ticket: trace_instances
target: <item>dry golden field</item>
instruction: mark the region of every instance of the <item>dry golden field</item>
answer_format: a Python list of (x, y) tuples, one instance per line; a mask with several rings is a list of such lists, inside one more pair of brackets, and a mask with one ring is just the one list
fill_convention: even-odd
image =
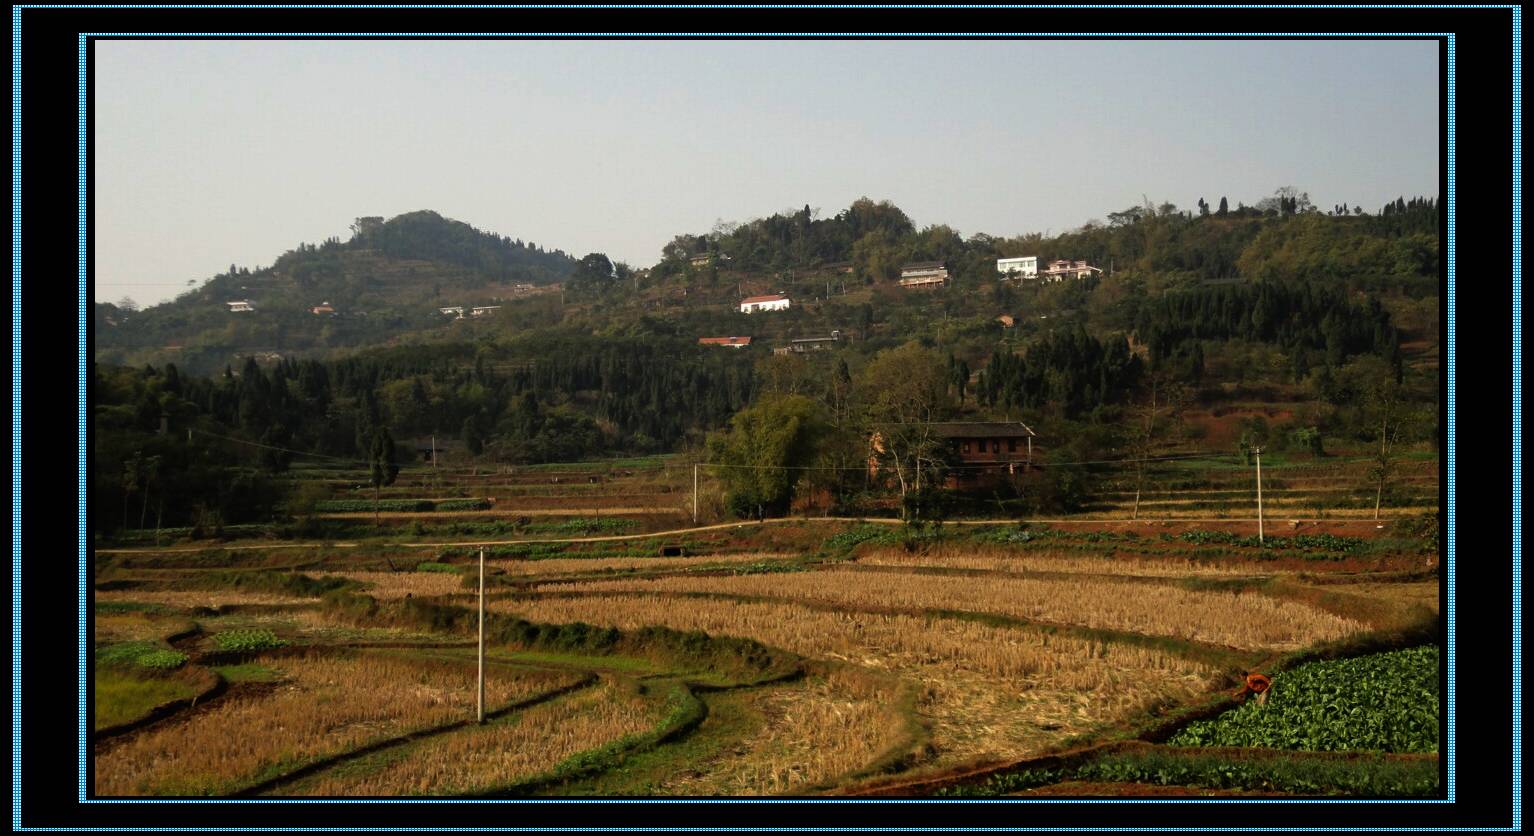
[(810, 657), (840, 661), (906, 677), (921, 685), (924, 703), (917, 710), (934, 722), (933, 743), (947, 760), (1031, 750), (1059, 733), (1081, 732), (1159, 699), (1185, 699), (1207, 688), (1219, 672), (1168, 653), (1145, 648), (1073, 638), (1022, 628), (1003, 628), (959, 620), (902, 615), (829, 612), (789, 603), (762, 603), (614, 593), (491, 602), (490, 609), (545, 623), (584, 622), (627, 629), (656, 625), (726, 636), (748, 637)]
[(978, 578), (895, 572), (863, 572), (837, 569), (825, 571), (728, 577), (669, 577), (644, 580), (617, 580), (543, 586), (545, 592), (715, 593), (793, 599), (852, 607), (869, 606), (987, 612), (1050, 623), (1079, 625), (1191, 640), (1245, 649), (1292, 649), (1361, 631), (1362, 625), (1307, 606), (1247, 591), (1197, 591), (1162, 583), (1141, 583), (1128, 580), (1086, 577), (1062, 579), (999, 577)]
[(663, 720), (663, 704), (656, 696), (607, 683), (497, 719), (485, 726), (469, 726), (420, 743), (382, 759), (374, 770), (363, 765), (304, 782), (293, 794), (361, 796), (448, 795), (484, 792), (544, 773), (571, 756), (646, 730)]
[(743, 796), (790, 793), (835, 779), (869, 764), (891, 747), (900, 744), (904, 732), (894, 703), (898, 697), (891, 685), (839, 666), (823, 675), (812, 677), (803, 686), (753, 690), (747, 698), (751, 708), (765, 719), (759, 728), (707, 764), (699, 764), (661, 787), (665, 794)]
[(96, 590), (94, 594), (96, 603), (129, 602), (159, 604), (184, 608), (206, 607), (211, 608), (234, 605), (285, 605), (318, 603), (318, 598), (262, 592), (252, 592), (228, 589), (190, 590), (157, 589), (124, 589), (120, 590)]
[(1059, 551), (1040, 550), (1021, 553), (1014, 549), (969, 546), (965, 547), (941, 547), (918, 553), (892, 548), (868, 550), (857, 557), (858, 564), (912, 567), (932, 567), (1020, 573), (1040, 572), (1078, 574), (1099, 574), (1132, 577), (1224, 577), (1254, 574), (1252, 567), (1208, 565), (1185, 559), (1167, 559), (1157, 560), (1102, 556), (1084, 557)]
[(773, 553), (710, 555), (683, 558), (647, 557), (600, 558), (583, 559), (573, 558), (556, 558), (532, 560), (487, 560), (487, 568), (497, 569), (508, 575), (523, 577), (550, 576), (635, 570), (657, 571), (681, 569), (710, 565), (744, 564), (791, 560), (795, 555)]
[(315, 578), (338, 577), (359, 582), (364, 585), (364, 593), (380, 600), (389, 600), (407, 597), (430, 597), (451, 594), (465, 591), (461, 575), (451, 572), (422, 572), (410, 571), (404, 572), (370, 571), (366, 572), (342, 572), (316, 573)]
[[(270, 773), (374, 740), (471, 716), (474, 710), (474, 665), (413, 659), (379, 652), (284, 657), (268, 663), (281, 677), (273, 686), (247, 695), (231, 695), (181, 719), (102, 747), (95, 754), (95, 793), (102, 796), (224, 794), (262, 779)], [(495, 667), (487, 677), (487, 704), (496, 707), (576, 680), (576, 675)]]

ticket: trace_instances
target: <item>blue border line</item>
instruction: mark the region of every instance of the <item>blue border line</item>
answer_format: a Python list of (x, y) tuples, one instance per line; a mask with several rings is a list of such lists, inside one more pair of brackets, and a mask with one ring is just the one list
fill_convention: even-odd
[[(78, 638), (78, 672), (80, 684), (78, 735), (79, 746), (83, 758), (88, 746), (87, 709), (86, 703), (88, 667), (87, 660), (91, 658), (88, 644), (86, 616), (89, 604), (88, 556), (87, 471), (88, 451), (86, 446), (88, 350), (87, 335), (88, 268), (87, 263), (87, 92), (88, 76), (86, 56), (87, 38), (79, 37), (77, 44), (79, 66), (77, 111), (78, 153), (78, 333), (78, 352), (77, 380), (79, 391), (78, 413), (80, 424), (78, 447), (79, 488), (78, 492), (79, 508), (78, 604), (81, 626)], [(88, 790), (85, 766), (86, 760), (82, 760), (79, 793), (83, 800)]]
[[(1124, 34), (1124, 32), (1053, 32), (1050, 35), (1014, 34), (1014, 37), (1091, 37), (1133, 38), (1132, 37), (1284, 37), (1285, 34), (1313, 38), (1361, 37), (1448, 37), (1448, 675), (1453, 685), (1453, 659), (1454, 506), (1453, 506), (1454, 420), (1453, 419), (1454, 347), (1453, 346), (1454, 218), (1454, 35), (1451, 32), (1348, 32), (1348, 34), (1315, 34), (1315, 32), (1265, 32), (1261, 35), (1240, 32), (1157, 32), (1157, 34)], [(11, 261), (14, 262), (14, 287), (12, 287), (12, 367), (16, 375), (12, 381), (12, 467), (17, 478), (12, 486), (12, 548), (16, 559), (12, 573), (14, 635), (20, 635), (20, 9), (124, 8), (124, 9), (195, 8), (230, 8), (230, 6), (166, 6), (167, 5), (97, 6), (97, 5), (20, 5), (12, 11), (12, 234), (15, 243)], [(86, 127), (84, 127), (84, 110), (86, 110), (86, 39), (90, 37), (146, 37), (146, 35), (160, 35), (160, 37), (199, 37), (195, 34), (169, 32), (169, 34), (100, 32), (100, 34), (80, 34), (80, 101), (77, 102), (80, 117), (80, 365), (78, 365), (78, 383), (80, 383), (80, 422), (84, 427), (87, 362), (86, 334)], [(1520, 369), (1517, 355), (1520, 346), (1519, 321), (1520, 302), (1520, 207), (1518, 202), (1523, 192), (1516, 180), (1520, 173), (1520, 44), (1516, 41), (1522, 31), (1522, 12), (1518, 5), (1457, 6), (1457, 8), (1514, 9), (1514, 398), (1520, 392)], [(1121, 9), (1160, 8), (1256, 8), (1236, 5), (1164, 6), (1164, 5), (824, 5), (824, 6), (767, 6), (767, 8), (853, 8), (854, 9), (976, 8), (976, 9), (1040, 9), (1041, 8)], [(709, 9), (709, 8), (745, 8), (731, 5), (647, 5), (648, 6), (567, 5), (401, 6), (345, 5), (246, 5), (232, 8), (486, 8), (486, 9), (569, 8)], [(14, 768), (14, 824), (20, 827), (20, 644), (12, 646), (12, 726), (17, 734), (12, 758)], [(403, 32), (354, 32), (353, 38), (551, 37), (552, 34), (518, 34), (518, 32), (463, 32), (463, 34), (403, 34)], [(83, 715), (86, 639), (81, 628), (80, 649), (81, 650), (80, 774), (81, 801), (94, 801), (86, 798), (86, 772), (84, 772), (84, 753), (86, 753), (86, 718)], [(80, 520), (80, 588), (81, 624), (87, 597), (86, 571), (87, 526), (83, 513)], [(235, 34), (235, 32), (209, 32), (204, 37), (348, 37), (348, 34), (313, 34), (314, 32)], [(1448, 721), (1450, 722), (1447, 764), (1451, 766), (1448, 773), (1448, 800), (1453, 801), (1453, 718), (1454, 718), (1454, 694), (1451, 688), (1448, 696)], [(1347, 8), (1455, 8), (1429, 5), (1361, 6), (1361, 5), (1285, 5), (1262, 8), (1348, 9)], [(1514, 627), (1520, 627), (1520, 548), (1514, 543)], [(1007, 37), (996, 32), (911, 34), (911, 32), (885, 32), (900, 37), (966, 37), (966, 35), (986, 35), (986, 37)], [(1514, 692), (1514, 753), (1519, 753), (1522, 726), (1517, 712), (1523, 704)], [(781, 32), (781, 37), (866, 37), (871, 34), (840, 33), (835, 35), (815, 34), (815, 32)], [(1514, 469), (1514, 535), (1521, 530), (1517, 514), (1520, 508), (1520, 477)], [(84, 510), (84, 462), (86, 462), (83, 434), (80, 436), (80, 503)], [(1520, 824), (1520, 811), (1517, 809), (1520, 793), (1516, 783), (1519, 777), (1519, 763), (1514, 762), (1514, 824)], [(698, 32), (677, 32), (659, 37), (739, 37), (739, 34), (698, 34)], [(781, 799), (782, 802), (822, 801), (821, 802), (864, 801), (881, 803), (882, 799)], [(570, 32), (566, 35), (584, 35), (584, 37), (622, 37), (611, 32)], [(1520, 672), (1519, 635), (1514, 634), (1514, 673)], [(1514, 399), (1514, 445), (1518, 443), (1521, 436), (1516, 420), (1519, 419), (1519, 403)], [(1115, 799), (1064, 799), (1058, 802), (1085, 802), (1085, 804), (1101, 804)], [(460, 830), (460, 828), (393, 828), (393, 830)], [(643, 799), (652, 802), (688, 802), (687, 799)], [(1373, 799), (1336, 799), (1333, 802), (1373, 802)], [(1037, 828), (980, 828), (980, 830), (1037, 830)], [(1514, 446), (1514, 468), (1520, 465), (1519, 449)], [(650, 830), (650, 828), (598, 828), (598, 830)], [(850, 830), (850, 828), (798, 828), (798, 830)], [(1112, 828), (1112, 830), (1163, 830), (1163, 828)], [(344, 830), (390, 830), (390, 828), (344, 828)], [(950, 828), (905, 828), (905, 830), (950, 830)], [(1307, 830), (1307, 828), (1270, 828), (1270, 830)], [(429, 799), (436, 802), (455, 802), (457, 799)], [(1463, 828), (1463, 830), (1497, 830), (1497, 828)], [(899, 805), (920, 799), (899, 799)], [(1239, 801), (1239, 799), (1209, 799), (1209, 801)], [(282, 830), (310, 830), (310, 828), (282, 828)], [(1144, 801), (1116, 799), (1131, 804)], [(710, 799), (711, 802), (729, 801), (729, 799)], [(1292, 801), (1315, 805), (1315, 801)], [(177, 802), (176, 799), (164, 799), (160, 802)], [(1399, 828), (1399, 830), (1420, 830), (1420, 828)], [(245, 828), (225, 828), (225, 830), (245, 830)], [(1221, 830), (1221, 828), (1204, 828), (1204, 830)], [(653, 38), (653, 32), (643, 32)], [(519, 803), (522, 799), (507, 799)]]
[(13, 467), (13, 532), (12, 536), (13, 588), (13, 805), (13, 826), (20, 829), (21, 769), (20, 740), (21, 734), (21, 487), (21, 333), (21, 75), (21, 10), (15, 7), (13, 14), (13, 270), (12, 310), (13, 436), (12, 442)]
[(1456, 109), (1455, 38), (1451, 35), (1447, 40), (1446, 61), (1446, 164), (1447, 196), (1444, 252), (1447, 281), (1446, 306), (1446, 425), (1447, 442), (1445, 471), (1448, 476), (1445, 494), (1446, 509), (1445, 586), (1446, 645), (1444, 650), (1446, 670), (1446, 740), (1443, 748), (1447, 801), (1453, 803), (1456, 796), (1455, 759), (1455, 724), (1456, 712), (1455, 671), (1455, 584), (1456, 562), (1454, 496), (1454, 338), (1456, 253), (1455, 248), (1455, 177)]
[[(1521, 83), (1521, 6), (1513, 8), (1512, 67), (1513, 71), (1512, 158), (1512, 221), (1513, 243), (1512, 266), (1512, 317), (1513, 349), (1512, 365), (1513, 431), (1512, 460), (1513, 464), (1512, 507), (1513, 556), (1512, 683), (1521, 682), (1521, 440)], [(1516, 686), (1512, 690), (1513, 738), (1512, 781), (1513, 795), (1513, 829), (1521, 829), (1521, 691)], [(1452, 476), (1453, 458), (1453, 383), (1454, 377), (1452, 327), (1451, 319), (1448, 368), (1450, 416), (1449, 467)], [(1449, 505), (1452, 520), (1453, 505), (1451, 492)], [(1452, 625), (1449, 637), (1452, 649)]]

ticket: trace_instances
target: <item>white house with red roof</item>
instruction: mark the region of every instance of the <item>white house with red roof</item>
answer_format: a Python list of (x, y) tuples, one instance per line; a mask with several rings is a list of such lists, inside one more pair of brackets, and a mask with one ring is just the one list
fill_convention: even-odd
[(790, 300), (788, 296), (779, 294), (755, 296), (745, 298), (740, 304), (740, 312), (745, 313), (753, 313), (759, 311), (770, 311), (785, 310), (790, 307)]

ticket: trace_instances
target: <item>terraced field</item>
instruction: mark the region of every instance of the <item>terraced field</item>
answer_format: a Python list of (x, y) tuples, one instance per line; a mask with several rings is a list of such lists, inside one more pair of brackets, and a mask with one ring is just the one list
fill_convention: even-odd
[[(959, 524), (927, 529), (841, 519), (699, 526), (677, 509), (651, 519), (623, 512), (646, 495), (680, 499), (682, 469), (663, 459), (622, 466), (549, 468), (490, 474), (409, 472), (387, 497), (400, 502), (488, 499), (492, 509), (372, 514), (355, 511), (357, 540), (291, 536), (210, 544), (189, 539), (97, 555), (94, 792), (102, 796), (305, 795), (394, 796), (1217, 793), (1324, 794), (1435, 790), (1416, 763), (1432, 753), (1382, 754), (1358, 768), (1308, 762), (1336, 752), (1283, 752), (1258, 758), (1188, 743), (1232, 707), (1248, 672), (1271, 674), (1278, 706), (1292, 682), (1320, 681), (1302, 665), (1432, 642), (1440, 584), (1421, 523), (1273, 522), (1263, 543), (1246, 522)], [(487, 721), (476, 723), (476, 570), (480, 548), (487, 552)], [(1426, 723), (1433, 707), (1414, 673), (1390, 710)], [(348, 472), (314, 471), (302, 477), (333, 483), (337, 501), (353, 499)], [(1214, 473), (1197, 503), (1241, 492)], [(1247, 704), (1239, 722), (1247, 739), (1263, 739)], [(1282, 490), (1309, 491), (1299, 467)]]

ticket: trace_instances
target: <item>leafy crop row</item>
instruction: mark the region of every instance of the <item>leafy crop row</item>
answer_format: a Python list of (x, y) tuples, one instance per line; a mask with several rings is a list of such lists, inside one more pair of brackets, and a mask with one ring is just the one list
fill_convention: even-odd
[(1274, 675), (1266, 706), (1253, 700), (1216, 718), (1191, 724), (1167, 742), (1176, 746), (1225, 746), (1320, 751), (1436, 752), (1439, 745), (1439, 651), (1433, 645), (1349, 659), (1314, 662)]
[(1206, 754), (1157, 750), (1108, 755), (1070, 769), (1029, 769), (994, 775), (982, 783), (946, 787), (933, 794), (940, 797), (997, 796), (1069, 780), (1278, 792), (1299, 795), (1331, 795), (1377, 797), (1424, 797), (1438, 794), (1440, 785), (1438, 766), (1435, 760), (1396, 760), (1382, 757), (1324, 761), (1311, 758), (1275, 757), (1242, 759), (1214, 753)]
[(264, 629), (235, 629), (216, 634), (213, 639), (219, 649), (227, 651), (248, 652), (278, 648), (287, 645), (286, 641), (278, 638), (272, 631)]
[(1309, 552), (1327, 552), (1349, 554), (1359, 551), (1365, 544), (1364, 539), (1326, 534), (1296, 535), (1291, 537), (1268, 537), (1261, 540), (1253, 536), (1242, 536), (1227, 532), (1211, 531), (1189, 531), (1178, 535), (1177, 539), (1184, 542), (1203, 545), (1214, 544), (1273, 550), (1297, 550)]

